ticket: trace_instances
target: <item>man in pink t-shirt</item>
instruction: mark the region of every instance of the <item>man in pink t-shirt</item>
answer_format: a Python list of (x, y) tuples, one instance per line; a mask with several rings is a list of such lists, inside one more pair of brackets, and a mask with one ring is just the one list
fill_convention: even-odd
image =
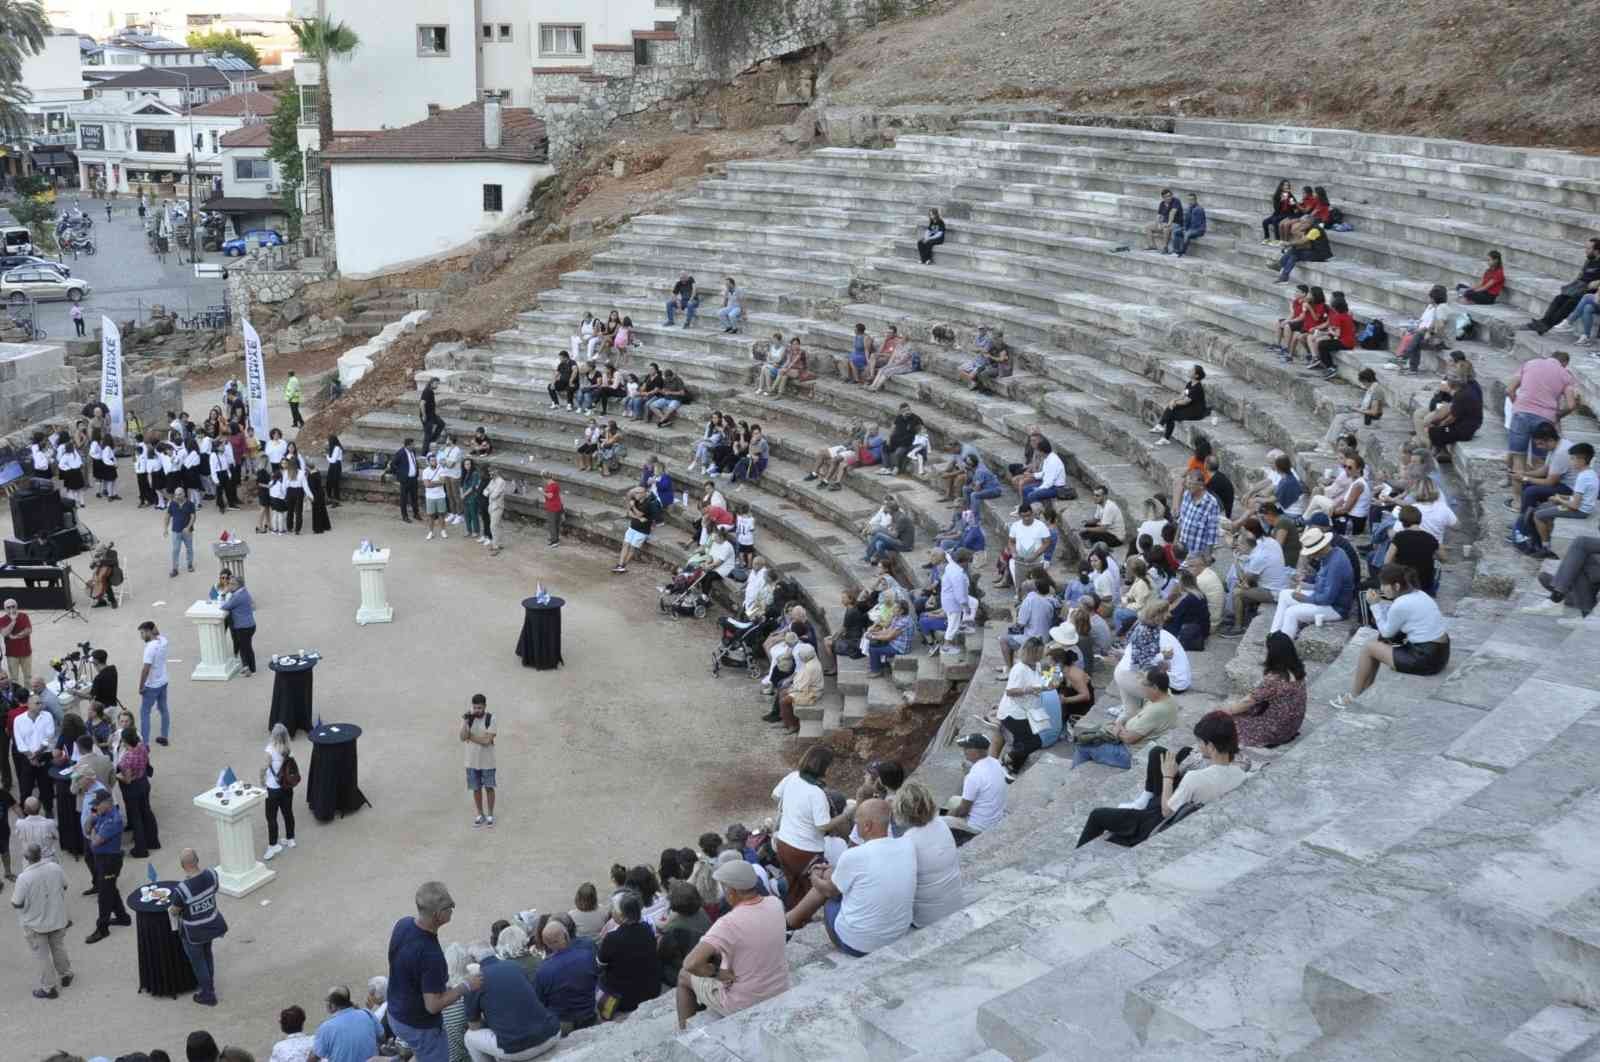
[[(750, 864), (740, 859), (721, 864), (712, 874), (726, 896), (726, 910), (696, 944), (682, 964), (676, 994), (678, 1025), (680, 1031), (701, 1007), (719, 1016), (729, 1015), (788, 990), (789, 974), (785, 955), (786, 925), (782, 901), (760, 892), (756, 872)], [(713, 967), (714, 956), (720, 961)]]
[(1510, 473), (1515, 474), (1522, 471), (1533, 432), (1541, 422), (1556, 426), (1561, 416), (1577, 406), (1577, 386), (1575, 378), (1568, 368), (1569, 356), (1562, 350), (1549, 356), (1530, 359), (1520, 367), (1516, 376), (1508, 385), (1507, 395), (1512, 401), (1512, 417), (1508, 432), (1507, 453)]

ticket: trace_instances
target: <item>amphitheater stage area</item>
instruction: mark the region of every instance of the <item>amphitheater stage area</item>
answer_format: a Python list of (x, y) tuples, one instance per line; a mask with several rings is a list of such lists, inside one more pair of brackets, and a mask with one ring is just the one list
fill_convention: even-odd
[[(642, 564), (626, 575), (609, 574), (614, 555), (572, 541), (547, 551), (542, 535), (511, 530), (506, 550), (496, 558), (462, 534), (426, 543), (419, 525), (401, 525), (392, 509), (349, 503), (333, 511), (334, 531), (295, 538), (254, 535), (254, 510), (201, 515), (196, 572), (169, 579), (160, 514), (127, 501), (91, 504), (82, 517), (102, 540), (114, 539), (131, 582), (121, 609), (92, 609), (77, 588), (86, 624), (34, 610), (34, 673), (82, 640), (106, 650), (119, 669), (121, 700), (137, 709), (141, 620), (152, 619), (170, 637), (172, 745), (153, 747), (153, 800), (163, 846), (150, 857), (162, 879), (176, 877), (183, 846), (216, 860), (216, 831), (190, 798), (213, 785), (225, 765), (252, 782), (262, 758), (274, 677), (266, 667), (271, 654), (316, 648), (315, 706), (323, 721), (360, 724), (360, 784), (374, 806), (319, 824), (297, 795), (297, 846), (269, 863), (278, 878), (245, 898), (222, 900), (231, 931), (217, 947), (219, 1008), (138, 995), (133, 929), (90, 946), (96, 912), (84, 863), (64, 855), (70, 886), (68, 948), (77, 978), (58, 1003), (30, 999), (35, 970), (14, 922), (8, 924), (0, 996), (8, 1059), (36, 1059), (59, 1047), (87, 1056), (163, 1047), (180, 1059), (187, 1031), (207, 1027), (221, 1043), (249, 1044), (264, 1061), (281, 1008), (295, 1002), (317, 1016), (328, 985), (383, 975), (392, 921), (411, 912), (415, 885), (432, 877), (448, 882), (459, 907), (445, 939), (486, 939), (490, 922), (528, 908), (567, 910), (577, 884), (593, 880), (605, 896), (607, 868), (691, 843), (701, 832), (770, 813), (768, 793), (794, 742), (757, 718), (761, 710), (746, 679), (712, 678), (706, 666), (715, 627), (708, 621), (666, 621), (655, 610), (656, 571)], [(184, 611), (206, 592), (219, 568), (208, 548), (223, 526), (244, 533), (252, 548), (245, 574), (257, 604), (259, 674), (222, 683), (190, 682), (199, 640)], [(485, 692), (498, 726), (499, 801), (494, 829), (474, 829), (456, 730), (471, 693)], [(525, 670), (513, 652), (526, 598), (538, 582), (565, 598), (563, 669)], [(387, 579), (394, 623), (357, 627), (359, 593), (350, 553), (364, 537), (394, 549)], [(128, 858), (120, 881), (126, 893), (145, 881), (145, 861)], [(303, 733), (293, 743), (303, 773), (309, 768), (311, 746)], [(264, 821), (254, 822), (258, 853), (266, 844)]]

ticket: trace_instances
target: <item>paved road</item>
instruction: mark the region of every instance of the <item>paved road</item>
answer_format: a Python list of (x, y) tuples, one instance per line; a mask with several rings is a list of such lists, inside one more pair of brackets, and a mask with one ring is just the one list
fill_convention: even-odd
[[(99, 249), (97, 255), (62, 256), (74, 276), (82, 276), (94, 288), (84, 303), (86, 329), (92, 334), (102, 313), (120, 322), (135, 318), (148, 319), (152, 303), (174, 307), (183, 317), (225, 301), (223, 280), (194, 278), (192, 266), (181, 262), (177, 252), (166, 254), (164, 264), (150, 251), (134, 202), (124, 197), (114, 202), (112, 220), (105, 220), (105, 201), (85, 198), (82, 207), (96, 219), (93, 234)], [(67, 301), (39, 304), (39, 323), (51, 339), (71, 338), (73, 331)], [(202, 253), (201, 262), (225, 262), (220, 253)]]

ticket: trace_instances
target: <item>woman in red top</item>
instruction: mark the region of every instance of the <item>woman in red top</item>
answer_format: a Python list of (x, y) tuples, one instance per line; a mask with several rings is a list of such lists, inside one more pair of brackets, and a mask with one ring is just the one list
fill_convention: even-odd
[(1262, 221), (1263, 243), (1269, 245), (1275, 242), (1273, 238), (1281, 221), (1296, 216), (1297, 205), (1290, 181), (1286, 179), (1279, 182), (1271, 201), (1273, 213)]
[(1308, 285), (1302, 283), (1296, 285), (1295, 293), (1292, 299), (1289, 315), (1278, 320), (1277, 343), (1272, 347), (1286, 360), (1288, 353), (1288, 346), (1294, 334), (1294, 324), (1302, 318), (1310, 290)]
[(1313, 224), (1324, 223), (1328, 220), (1331, 210), (1331, 205), (1325, 188), (1307, 186), (1303, 191), (1297, 217), (1281, 222), (1279, 226), (1281, 239), (1286, 242), (1290, 242), (1301, 239)]
[(1332, 305), (1325, 323), (1311, 334), (1311, 340), (1315, 348), (1317, 359), (1316, 367), (1322, 370), (1326, 379), (1332, 379), (1337, 371), (1334, 366), (1334, 355), (1336, 351), (1354, 349), (1356, 327), (1343, 292), (1335, 291), (1332, 298)]
[(559, 483), (553, 476), (546, 480), (543, 490), (544, 506), (548, 530), (548, 545), (553, 548), (559, 545), (564, 510)]
[(1297, 349), (1305, 353), (1309, 361), (1312, 349), (1308, 339), (1309, 334), (1327, 321), (1329, 312), (1324, 291), (1320, 286), (1312, 286), (1301, 316), (1298, 320), (1291, 324), (1292, 336), (1284, 360), (1290, 361)]
[(1456, 290), (1461, 301), (1477, 304), (1494, 304), (1505, 287), (1505, 277), (1501, 252), (1492, 250), (1487, 253), (1487, 267), (1478, 285), (1474, 287), (1463, 284), (1456, 284)]

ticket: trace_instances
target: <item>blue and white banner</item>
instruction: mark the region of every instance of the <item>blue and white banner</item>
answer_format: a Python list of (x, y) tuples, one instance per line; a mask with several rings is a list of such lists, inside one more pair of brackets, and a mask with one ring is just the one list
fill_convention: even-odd
[(250, 424), (254, 428), (257, 438), (264, 445), (269, 435), (269, 422), (267, 380), (260, 338), (248, 319), (241, 319), (245, 358), (245, 395), (248, 405)]
[(101, 329), (102, 337), (102, 377), (100, 391), (100, 400), (109, 410), (109, 427), (114, 438), (121, 438), (125, 433), (124, 384), (123, 355), (120, 332), (110, 316), (103, 316)]

